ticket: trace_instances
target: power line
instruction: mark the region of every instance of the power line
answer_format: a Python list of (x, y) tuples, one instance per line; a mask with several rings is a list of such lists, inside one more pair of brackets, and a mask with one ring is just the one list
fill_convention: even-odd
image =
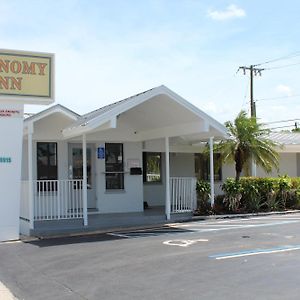
[[(238, 73), (241, 69), (242, 71), (245, 76), (248, 70), (250, 73), (250, 107), (251, 117), (256, 117), (256, 101), (254, 101), (253, 92), (253, 76), (257, 76), (257, 75), (261, 76), (262, 72), (262, 71), (267, 70), (278, 69), (292, 66), (300, 64), (300, 62), (295, 63), (286, 65), (278, 66), (267, 68), (256, 68), (259, 66), (275, 62), (277, 61), (289, 59), (300, 56), (300, 51), (297, 51), (284, 56), (283, 56), (263, 62), (258, 64), (247, 66), (240, 66), (237, 71), (236, 73)], [(262, 101), (262, 98), (261, 100), (258, 101)]]
[(300, 64), (300, 62), (295, 63), (286, 65), (278, 66), (267, 68), (264, 70), (268, 70), (279, 69), (293, 66), (298, 65)]
[(289, 59), (295, 57), (300, 56), (300, 51), (296, 51), (296, 52), (291, 53), (287, 55), (273, 59), (260, 63), (253, 65), (256, 66), (260, 66), (266, 64), (267, 64), (278, 61), (283, 60)]
[(293, 121), (299, 121), (300, 119), (298, 119), (300, 118), (296, 119), (282, 120), (269, 122), (263, 123), (266, 124), (274, 124), (278, 123), (293, 122), (291, 121), (295, 122)]
[(257, 102), (266, 101), (268, 101), (281, 99), (294, 98), (299, 97), (300, 95), (300, 94), (294, 94), (296, 95), (284, 96), (272, 97), (266, 98), (262, 98), (254, 100)]

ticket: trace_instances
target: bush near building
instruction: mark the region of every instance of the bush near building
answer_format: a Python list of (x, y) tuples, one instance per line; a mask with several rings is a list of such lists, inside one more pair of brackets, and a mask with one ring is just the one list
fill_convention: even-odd
[(224, 191), (224, 195), (217, 198), (215, 202), (217, 213), (222, 211), (227, 212), (239, 213), (248, 212), (264, 212), (291, 209), (300, 209), (300, 178), (291, 178), (285, 175), (275, 178), (242, 177), (238, 182), (232, 178), (227, 179), (222, 186), (222, 190)]

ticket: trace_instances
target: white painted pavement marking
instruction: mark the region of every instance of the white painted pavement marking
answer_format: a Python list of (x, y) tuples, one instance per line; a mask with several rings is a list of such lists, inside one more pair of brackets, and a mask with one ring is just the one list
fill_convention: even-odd
[(127, 233), (108, 233), (108, 235), (119, 237), (128, 238), (141, 237), (150, 236), (154, 236), (157, 234), (153, 234), (151, 231), (150, 233), (144, 232), (129, 232)]
[[(218, 228), (200, 228), (198, 228), (202, 226), (199, 223), (199, 226), (195, 226), (192, 224), (191, 224), (188, 226), (185, 225), (185, 227), (189, 227), (190, 229), (191, 230), (199, 232), (221, 231), (225, 230), (238, 229), (251, 228), (262, 227), (266, 227), (282, 225), (290, 224), (295, 223), (299, 223), (300, 221), (292, 220), (288, 221), (283, 221), (266, 223), (256, 224), (233, 224), (236, 226), (229, 226), (224, 224), (224, 227)], [(180, 228), (182, 226), (180, 225), (176, 226)], [(215, 225), (213, 224), (211, 224), (212, 227)]]
[(175, 230), (177, 229), (164, 228), (160, 228), (162, 229), (149, 229), (133, 231), (123, 232), (107, 233), (108, 235), (125, 238), (134, 238), (141, 237), (154, 236), (169, 235), (177, 233), (186, 233), (186, 231), (184, 231), (181, 229)]
[(286, 246), (278, 247), (267, 249), (256, 249), (243, 251), (237, 252), (227, 253), (215, 254), (208, 257), (213, 258), (217, 260), (221, 260), (235, 258), (247, 256), (251, 256), (264, 254), (268, 254), (286, 252), (291, 251), (300, 250), (300, 245), (288, 245)]
[(268, 220), (300, 220), (300, 217), (279, 217), (275, 216), (277, 217), (273, 217)]
[(175, 246), (184, 247), (188, 247), (196, 243), (201, 242), (206, 242), (209, 240), (205, 239), (196, 239), (190, 240), (180, 239), (176, 239), (174, 240), (168, 240), (163, 242), (164, 245)]
[(8, 241), (0, 242), (0, 245), (13, 244), (20, 243), (23, 241), (19, 240), (15, 240), (11, 241)]
[[(173, 234), (190, 233), (196, 232), (200, 233), (205, 232), (211, 232), (228, 230), (249, 228), (264, 227), (283, 225), (295, 223), (299, 223), (300, 220), (296, 219), (297, 220), (289, 219), (284, 219), (284, 221), (279, 221), (274, 219), (266, 218), (260, 218), (260, 223), (254, 222), (259, 218), (252, 218), (250, 219), (229, 220), (225, 220), (214, 222), (204, 222), (206, 223), (198, 222), (193, 222), (186, 224), (175, 224), (169, 225), (169, 229), (170, 228), (174, 229), (169, 231), (168, 232), (168, 228), (155, 229), (149, 230), (141, 230), (125, 232), (108, 233), (108, 235), (120, 237), (125, 238), (132, 238), (152, 236), (156, 236)], [(179, 229), (189, 230), (189, 232), (185, 232)], [(263, 219), (267, 222), (261, 222), (262, 219)], [(245, 223), (243, 224), (235, 224), (237, 223)], [(176, 232), (176, 228), (178, 229)]]

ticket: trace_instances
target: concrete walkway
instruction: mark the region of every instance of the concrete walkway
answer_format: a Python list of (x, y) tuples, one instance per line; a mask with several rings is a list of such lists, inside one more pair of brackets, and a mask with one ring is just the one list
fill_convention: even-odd
[(0, 281), (0, 299), (3, 300), (15, 300), (18, 298), (15, 298), (6, 286)]

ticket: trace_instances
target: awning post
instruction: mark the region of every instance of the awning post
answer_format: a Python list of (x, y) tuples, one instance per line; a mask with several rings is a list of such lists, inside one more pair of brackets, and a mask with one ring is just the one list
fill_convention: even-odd
[(166, 181), (165, 200), (165, 211), (166, 219), (169, 220), (170, 220), (170, 213), (171, 209), (170, 198), (170, 175), (169, 156), (169, 137), (165, 137), (165, 163), (166, 177)]
[(82, 144), (83, 162), (83, 216), (84, 226), (87, 226), (88, 224), (87, 205), (87, 159), (86, 140), (86, 134), (83, 134), (82, 139)]
[(30, 123), (28, 126), (28, 146), (27, 144), (28, 150), (28, 189), (29, 209), (29, 223), (30, 229), (34, 229), (34, 196), (33, 169), (33, 124)]
[(211, 193), (210, 197), (211, 207), (215, 206), (214, 205), (214, 168), (213, 151), (213, 137), (210, 137), (209, 141), (210, 159), (210, 187)]

